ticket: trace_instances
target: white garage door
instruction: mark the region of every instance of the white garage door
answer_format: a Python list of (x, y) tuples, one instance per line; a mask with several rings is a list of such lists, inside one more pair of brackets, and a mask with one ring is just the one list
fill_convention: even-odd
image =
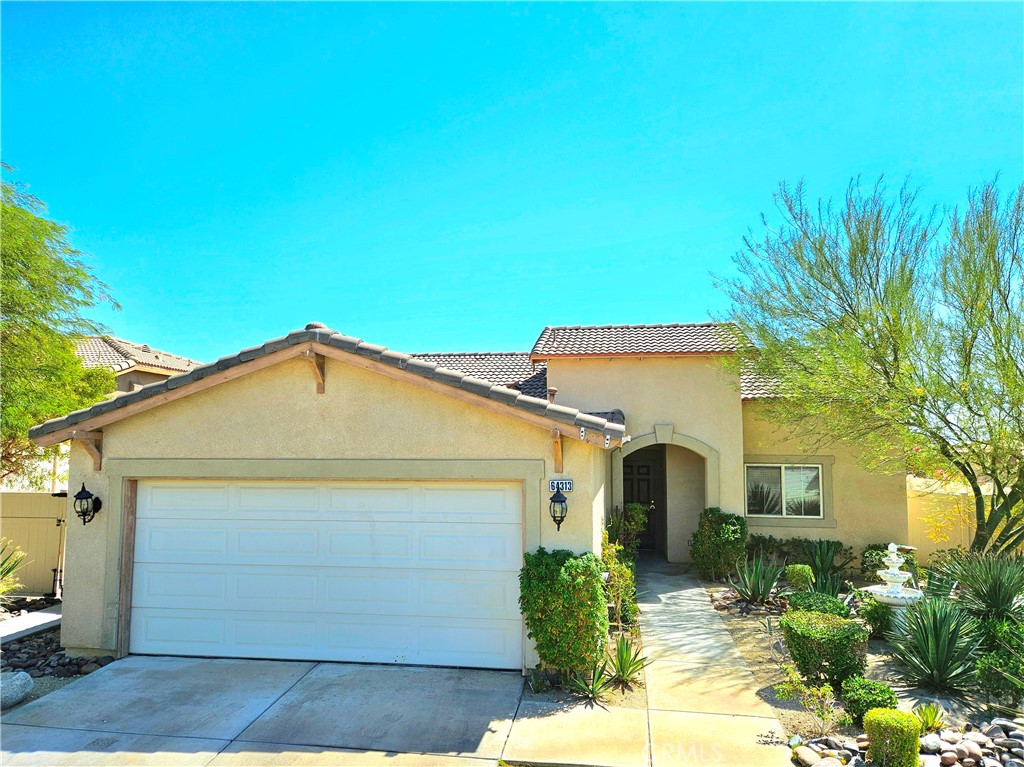
[(517, 605), (522, 546), (522, 491), (516, 483), (350, 482), (333, 483), (164, 481), (139, 481), (130, 645), (133, 653), (450, 665), (495, 668), (522, 667), (522, 619)]

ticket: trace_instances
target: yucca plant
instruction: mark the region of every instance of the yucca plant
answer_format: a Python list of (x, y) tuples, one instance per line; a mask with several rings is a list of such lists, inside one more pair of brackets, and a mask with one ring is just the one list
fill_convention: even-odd
[(937, 703), (930, 702), (920, 704), (913, 708), (912, 712), (921, 723), (921, 735), (941, 731), (945, 725), (945, 711), (943, 707)]
[(978, 622), (968, 613), (955, 603), (947, 600), (925, 598), (916, 603), (894, 618), (892, 631), (887, 634), (895, 660), (905, 669), (907, 679), (915, 684), (939, 691), (962, 692), (970, 687), (975, 677), (975, 663), (981, 640)]
[(589, 674), (574, 673), (569, 679), (568, 686), (570, 690), (592, 702), (600, 702), (604, 695), (614, 686), (615, 681), (608, 672), (608, 665), (606, 661), (595, 665)]
[(825, 577), (831, 577), (837, 575), (841, 578), (844, 571), (855, 558), (849, 550), (845, 548), (841, 542), (834, 540), (822, 539), (808, 542), (808, 554), (815, 579), (819, 580)]
[(737, 563), (735, 578), (730, 577), (730, 582), (732, 586), (743, 600), (752, 604), (764, 604), (770, 597), (773, 590), (782, 574), (784, 567), (768, 561), (759, 554), (751, 560)]
[(18, 580), (17, 571), (23, 566), (26, 553), (14, 544), (12, 540), (5, 538), (0, 538), (0, 603), (5, 601), (5, 596), (21, 587), (22, 583)]
[(979, 618), (1002, 620), (1024, 618), (1024, 556), (1017, 554), (997, 554), (970, 552), (947, 561), (942, 567), (942, 574), (958, 583), (957, 599), (966, 609)]
[(632, 684), (643, 670), (649, 663), (648, 659), (641, 656), (641, 648), (635, 648), (630, 640), (625, 635), (619, 635), (616, 640), (614, 651), (609, 653), (610, 671), (611, 680), (624, 688)]

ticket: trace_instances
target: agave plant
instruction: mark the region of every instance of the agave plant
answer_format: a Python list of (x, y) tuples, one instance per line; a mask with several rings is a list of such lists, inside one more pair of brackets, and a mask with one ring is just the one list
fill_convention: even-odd
[(608, 672), (608, 665), (606, 661), (595, 665), (589, 674), (574, 673), (569, 679), (568, 686), (570, 690), (592, 702), (599, 702), (614, 685), (615, 681)]
[(622, 687), (626, 687), (632, 684), (649, 662), (647, 658), (641, 656), (640, 648), (634, 648), (629, 639), (623, 635), (619, 635), (616, 640), (614, 652), (609, 652), (610, 672), (611, 680)]
[(737, 563), (736, 578), (730, 578), (730, 583), (744, 601), (753, 604), (762, 604), (768, 599), (782, 574), (784, 567), (765, 560), (763, 556), (759, 554), (749, 561)]
[(969, 611), (977, 617), (997, 620), (1024, 619), (1024, 557), (1019, 554), (997, 554), (970, 552), (949, 560), (942, 566), (942, 574), (958, 583), (957, 600)]
[(895, 660), (905, 669), (907, 679), (915, 684), (938, 691), (962, 692), (970, 687), (976, 675), (975, 662), (981, 641), (978, 622), (956, 603), (948, 600), (926, 598), (909, 607), (894, 618), (892, 631), (887, 634)]
[(945, 725), (945, 710), (940, 704), (933, 702), (919, 704), (919, 705), (913, 708), (912, 712), (917, 718), (921, 724), (922, 735), (941, 731)]
[(809, 542), (808, 553), (812, 570), (816, 580), (837, 575), (841, 578), (843, 572), (855, 558), (848, 551), (844, 551), (843, 545), (840, 541), (823, 539)]
[(842, 573), (836, 572), (837, 573), (822, 574), (815, 578), (811, 585), (810, 591), (813, 593), (819, 593), (838, 598), (840, 592), (844, 581)]

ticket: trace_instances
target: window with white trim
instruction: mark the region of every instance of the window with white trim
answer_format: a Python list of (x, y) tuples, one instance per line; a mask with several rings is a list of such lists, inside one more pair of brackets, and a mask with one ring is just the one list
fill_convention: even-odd
[(823, 518), (822, 497), (822, 466), (814, 464), (808, 465), (774, 464), (747, 464), (745, 468), (746, 476), (746, 515), (757, 517), (806, 518)]

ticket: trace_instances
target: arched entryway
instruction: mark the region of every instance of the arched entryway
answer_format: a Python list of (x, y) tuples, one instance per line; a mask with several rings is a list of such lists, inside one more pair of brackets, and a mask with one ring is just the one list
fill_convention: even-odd
[(636, 502), (653, 504), (653, 510), (642, 543), (643, 547), (660, 552), (669, 562), (684, 562), (689, 560), (688, 542), (696, 527), (700, 512), (705, 507), (719, 505), (719, 451), (699, 440), (675, 432), (671, 425), (658, 424), (653, 433), (633, 439), (613, 456), (614, 503), (619, 504)]

